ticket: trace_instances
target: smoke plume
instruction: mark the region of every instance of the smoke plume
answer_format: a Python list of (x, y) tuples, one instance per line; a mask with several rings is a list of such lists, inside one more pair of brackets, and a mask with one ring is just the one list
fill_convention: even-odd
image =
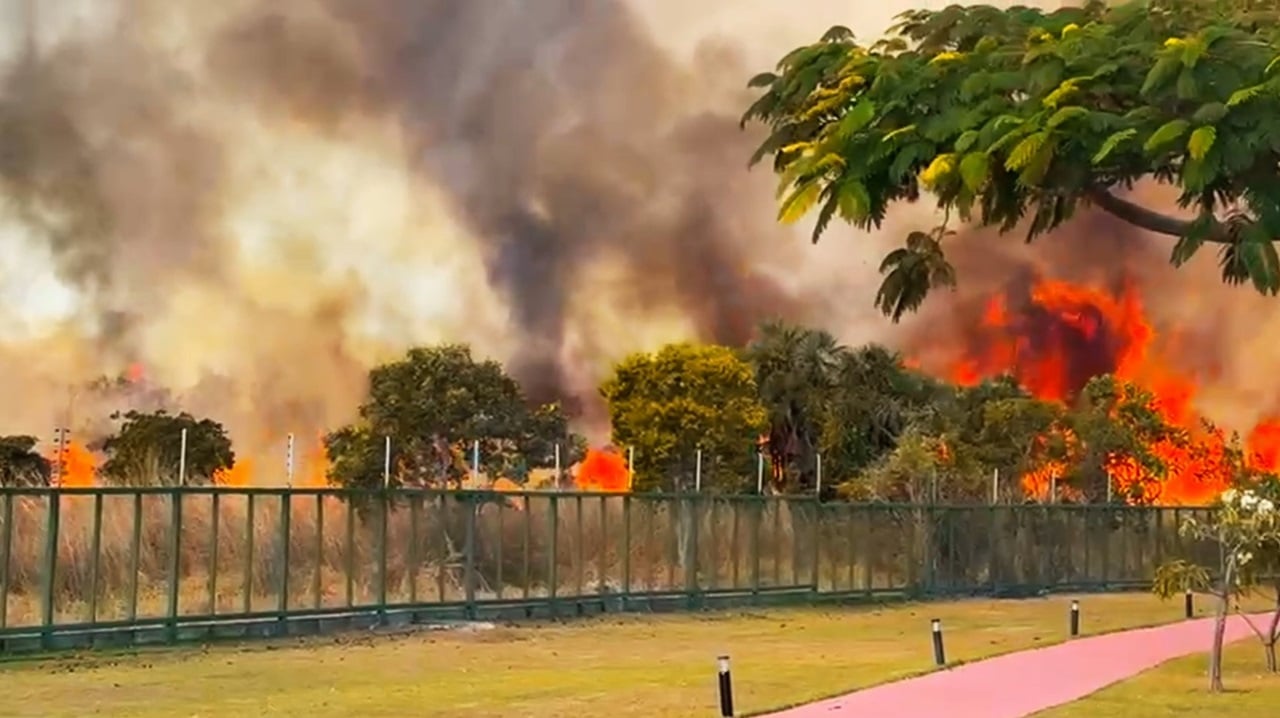
[[(760, 134), (738, 130), (737, 118), (750, 99), (743, 81), (835, 23), (851, 24), (863, 39), (881, 32), (899, 10), (947, 2), (853, 5), (843, 1), (677, 0), (227, 0), (218, 4), (157, 0), (0, 0), (0, 27), (12, 28), (0, 64), (0, 248), (0, 393), (9, 398), (0, 429), (46, 434), (57, 424), (83, 431), (108, 408), (76, 387), (139, 362), (147, 383), (172, 403), (226, 421), (243, 451), (276, 451), (286, 431), (305, 435), (352, 419), (367, 368), (416, 344), (458, 340), (507, 363), (536, 400), (565, 399), (591, 429), (603, 426), (594, 388), (617, 357), (679, 338), (743, 342), (759, 319), (776, 316), (826, 326), (847, 342), (909, 340), (923, 326), (939, 351), (939, 324), (1031, 262), (1079, 272), (1158, 264), (1142, 253), (1161, 243), (1115, 232), (1119, 254), (1073, 236), (1046, 238), (1029, 250), (979, 233), (959, 241), (962, 293), (936, 299), (925, 315), (894, 328), (871, 310), (879, 258), (905, 231), (937, 221), (924, 204), (897, 211), (884, 231), (872, 236), (837, 227), (817, 246), (775, 222), (774, 177), (744, 165)], [(1225, 301), (1209, 267), (1144, 277), (1156, 288), (1178, 282), (1166, 307), (1186, 327)], [(1233, 358), (1217, 368), (1224, 373), (1246, 369)], [(1236, 291), (1232, 306), (1254, 306)]]

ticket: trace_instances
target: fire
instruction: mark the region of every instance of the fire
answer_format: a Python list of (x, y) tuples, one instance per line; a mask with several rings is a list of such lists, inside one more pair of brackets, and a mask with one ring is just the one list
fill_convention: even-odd
[[(1221, 430), (1203, 424), (1193, 408), (1197, 385), (1194, 377), (1170, 368), (1157, 350), (1157, 334), (1146, 318), (1136, 285), (1126, 282), (1116, 292), (1040, 277), (1024, 292), (992, 296), (984, 305), (977, 329), (971, 334), (963, 356), (946, 370), (952, 382), (970, 386), (986, 378), (1009, 373), (1036, 398), (1062, 402), (1071, 401), (1092, 377), (1107, 373), (1153, 394), (1152, 407), (1169, 425), (1185, 430), (1185, 439), (1162, 439), (1146, 449), (1166, 467), (1158, 476), (1130, 456), (1111, 456), (1104, 465), (1115, 491), (1140, 501), (1170, 505), (1207, 504), (1234, 479), (1234, 469), (1227, 452), (1228, 441)], [(1256, 469), (1273, 470), (1280, 466), (1280, 419), (1255, 426), (1246, 442), (1246, 462)], [(1044, 498), (1068, 468), (1063, 462), (1047, 460), (1021, 479), (1028, 496)], [(1070, 487), (1058, 486), (1058, 497), (1070, 500), (1074, 494)], [(1065, 436), (1069, 454), (1075, 437)]]
[(624, 457), (609, 447), (601, 450), (590, 449), (584, 458), (577, 466), (574, 475), (575, 488), (584, 491), (617, 492), (626, 492), (630, 490), (631, 482), (631, 472)]
[(96, 456), (84, 446), (74, 441), (70, 441), (63, 447), (60, 466), (56, 450), (53, 455), (46, 457), (54, 466), (54, 473), (58, 486), (68, 488), (80, 488), (91, 487), (96, 484), (96, 473), (98, 466), (98, 461)]
[[(331, 464), (321, 434), (305, 453), (301, 462), (295, 465), (293, 485), (302, 488), (324, 488), (330, 486), (329, 473)], [(226, 487), (244, 487), (253, 485), (258, 481), (255, 468), (257, 463), (253, 457), (243, 456), (236, 460), (230, 468), (217, 470), (212, 478), (214, 485)], [(286, 466), (282, 460), (278, 475), (273, 472), (267, 478), (270, 483), (285, 483), (287, 476)]]

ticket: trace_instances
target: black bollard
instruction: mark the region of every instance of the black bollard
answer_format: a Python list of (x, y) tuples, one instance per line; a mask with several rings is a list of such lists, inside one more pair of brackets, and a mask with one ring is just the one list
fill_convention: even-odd
[(1185, 618), (1190, 619), (1194, 617), (1194, 599), (1191, 589), (1186, 589), (1184, 597), (1184, 606)]
[(940, 667), (944, 667), (946, 664), (942, 630), (941, 620), (936, 618), (931, 620), (931, 629), (935, 664)]
[(721, 718), (732, 718), (734, 713), (729, 655), (722, 655), (717, 657), (720, 710)]
[(1078, 600), (1072, 600), (1070, 606), (1070, 637), (1076, 637), (1079, 635), (1079, 604)]

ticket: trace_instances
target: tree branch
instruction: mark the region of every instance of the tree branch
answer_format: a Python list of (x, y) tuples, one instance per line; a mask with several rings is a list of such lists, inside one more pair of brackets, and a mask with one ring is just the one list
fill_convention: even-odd
[[(1087, 191), (1086, 195), (1093, 204), (1115, 217), (1136, 227), (1160, 234), (1176, 237), (1186, 236), (1193, 221), (1180, 219), (1156, 212), (1117, 196), (1102, 188), (1094, 188)], [(1213, 230), (1205, 241), (1226, 244), (1232, 241), (1223, 224), (1215, 223)]]

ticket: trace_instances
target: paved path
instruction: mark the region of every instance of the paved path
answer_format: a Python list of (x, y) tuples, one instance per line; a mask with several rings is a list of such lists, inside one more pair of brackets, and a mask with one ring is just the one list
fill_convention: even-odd
[[(1082, 697), (1172, 659), (1207, 651), (1211, 644), (1213, 619), (1200, 619), (1158, 627), (1080, 638), (1058, 645), (1014, 653), (872, 688), (769, 715), (777, 718), (1021, 718)], [(1237, 615), (1227, 624), (1227, 642), (1253, 635), (1245, 621)]]

